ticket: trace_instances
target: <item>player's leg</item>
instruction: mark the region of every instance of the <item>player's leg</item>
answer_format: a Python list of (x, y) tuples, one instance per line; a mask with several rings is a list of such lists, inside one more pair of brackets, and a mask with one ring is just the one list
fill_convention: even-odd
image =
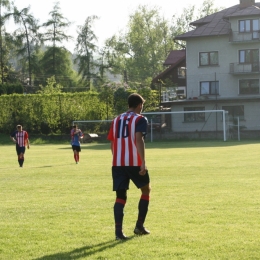
[(145, 175), (141, 175), (139, 174), (140, 168), (138, 167), (134, 167), (130, 170), (132, 171), (130, 175), (131, 180), (132, 180), (138, 189), (139, 187), (141, 191), (141, 195), (138, 206), (138, 217), (136, 222), (136, 226), (134, 230), (134, 233), (138, 235), (143, 235), (150, 234), (150, 230), (149, 232), (144, 226), (144, 224), (148, 210), (149, 203), (150, 199), (150, 194), (151, 188), (150, 183), (150, 179), (148, 171), (147, 171)]
[(114, 206), (114, 213), (115, 227), (115, 231), (116, 239), (124, 239), (128, 238), (123, 234), (123, 226), (124, 208), (126, 203), (127, 197), (127, 192), (125, 189), (121, 189), (116, 191), (116, 200)]
[(127, 239), (123, 232), (123, 227), (124, 209), (127, 199), (127, 190), (129, 187), (129, 181), (130, 181), (127, 175), (123, 169), (127, 167), (117, 167), (113, 166), (112, 169), (113, 186), (113, 190), (116, 191), (116, 199), (114, 205), (114, 210), (115, 230), (115, 235), (117, 240), (122, 240)]
[(17, 145), (16, 149), (18, 157), (18, 162), (20, 167), (23, 167), (24, 159), (25, 147), (20, 147)]
[(74, 150), (74, 159), (77, 164), (77, 152), (78, 151)]
[(73, 154), (75, 162), (77, 163), (77, 153), (76, 146), (72, 145)]
[(144, 226), (145, 219), (148, 211), (148, 209), (150, 198), (150, 193), (151, 189), (150, 184), (149, 182), (148, 184), (140, 188), (141, 190), (141, 195), (138, 206), (138, 216), (136, 224), (136, 229), (135, 227), (134, 233), (138, 235), (143, 235), (150, 234), (150, 230), (149, 232)]
[(81, 151), (81, 147), (79, 145), (77, 148), (77, 161), (79, 164), (79, 154)]
[(20, 167), (23, 167), (24, 159), (24, 153), (20, 153), (19, 156), (19, 163)]

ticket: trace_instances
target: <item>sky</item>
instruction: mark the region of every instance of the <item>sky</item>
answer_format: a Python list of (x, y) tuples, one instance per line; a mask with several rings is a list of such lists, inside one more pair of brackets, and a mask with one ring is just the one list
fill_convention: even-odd
[[(105, 40), (116, 34), (124, 30), (129, 20), (129, 16), (135, 12), (139, 5), (146, 5), (153, 8), (155, 6), (159, 8), (162, 15), (170, 21), (172, 16), (183, 13), (183, 9), (194, 5), (198, 8), (201, 8), (204, 0), (59, 0), (61, 12), (72, 24), (68, 30), (68, 34), (75, 38), (77, 35), (77, 26), (83, 25), (88, 16), (96, 15), (100, 18), (95, 21), (93, 29), (98, 39), (98, 46), (103, 46)], [(36, 0), (14, 0), (15, 5), (20, 9), (30, 6), (31, 13), (42, 23), (46, 22), (49, 17), (49, 12), (51, 12), (56, 1), (54, 0), (46, 0), (42, 1)], [(228, 7), (239, 4), (239, 0), (213, 0), (215, 7)], [(73, 52), (75, 45), (75, 40), (64, 44), (66, 48)], [(10, 21), (8, 26), (12, 27), (12, 23)]]

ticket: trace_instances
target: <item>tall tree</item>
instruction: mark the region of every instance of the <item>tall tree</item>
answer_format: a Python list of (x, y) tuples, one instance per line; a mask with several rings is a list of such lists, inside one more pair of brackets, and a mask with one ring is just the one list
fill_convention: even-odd
[(91, 83), (91, 79), (97, 77), (97, 64), (94, 60), (94, 54), (97, 52), (98, 48), (96, 44), (97, 40), (97, 38), (92, 28), (95, 20), (99, 18), (96, 16), (89, 16), (85, 21), (84, 25), (82, 26), (78, 26), (78, 33), (76, 47), (76, 57), (75, 61), (78, 65), (78, 71), (82, 78), (86, 83), (86, 88), (90, 88)]
[(20, 10), (15, 6), (12, 7), (12, 12), (7, 13), (5, 16), (6, 19), (13, 17), (15, 24), (22, 25), (14, 32), (15, 42), (15, 43), (17, 47), (17, 55), (23, 57), (25, 53), (26, 54), (28, 63), (28, 72), (29, 84), (31, 87), (32, 83), (32, 76), (31, 57), (32, 49), (36, 46), (38, 41), (37, 36), (37, 32), (39, 28), (38, 23), (38, 22), (30, 12), (30, 6), (26, 8), (24, 8)]
[(4, 79), (4, 64), (3, 59), (4, 55), (3, 48), (3, 34), (2, 36), (3, 31), (2, 29), (4, 25), (4, 20), (2, 14), (2, 9), (3, 7), (9, 9), (10, 7), (10, 1), (8, 0), (0, 0), (0, 57), (1, 81), (3, 85)]
[(115, 35), (108, 39), (106, 43), (107, 47), (109, 47), (107, 56), (113, 64), (114, 72), (120, 73), (123, 75), (125, 82), (131, 83), (138, 82), (144, 84), (148, 78), (151, 79), (161, 71), (163, 62), (168, 54), (170, 50), (174, 48), (174, 44), (171, 35), (170, 26), (168, 22), (164, 17), (160, 16), (159, 8), (155, 7), (151, 8), (147, 6), (139, 6), (135, 12), (130, 17), (126, 32), (119, 35), (120, 36)]
[[(65, 90), (69, 88), (71, 88), (75, 86), (78, 79), (77, 80), (77, 75), (75, 71), (73, 70), (73, 66), (70, 52), (64, 48), (58, 47), (49, 47), (44, 53), (40, 60), (39, 59), (40, 64), (40, 68), (42, 72), (42, 75), (38, 75), (37, 80), (37, 84), (45, 84), (46, 80), (51, 77), (54, 76), (57, 83), (62, 85), (63, 86)], [(52, 65), (53, 59), (53, 49), (55, 48), (56, 63), (55, 70), (54, 72), (54, 69)]]
[[(178, 35), (182, 34), (189, 31), (193, 29), (190, 25), (191, 22), (219, 11), (223, 9), (223, 7), (215, 7), (214, 4), (214, 0), (204, 0), (202, 6), (198, 8), (200, 9), (196, 9), (195, 5), (192, 5), (188, 7), (183, 9), (182, 13), (179, 16), (173, 15), (172, 20), (172, 24), (171, 29), (173, 38)], [(181, 41), (181, 43), (177, 46), (175, 47), (179, 48), (183, 48), (184, 47), (186, 43)]]
[(71, 39), (72, 39), (72, 37), (66, 34), (65, 31), (70, 25), (71, 23), (60, 13), (60, 9), (59, 2), (56, 2), (54, 5), (53, 10), (48, 14), (52, 17), (45, 23), (43, 23), (43, 26), (47, 28), (47, 30), (44, 34), (43, 38), (45, 42), (51, 42), (52, 44), (52, 66), (53, 68), (54, 74), (56, 77), (56, 59), (57, 43), (62, 43), (63, 41), (67, 41)]

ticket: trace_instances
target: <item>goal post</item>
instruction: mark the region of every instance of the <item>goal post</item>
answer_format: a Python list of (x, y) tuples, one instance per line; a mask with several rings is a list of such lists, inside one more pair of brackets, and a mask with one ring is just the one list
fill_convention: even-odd
[[(223, 118), (219, 121), (222, 121), (222, 127), (223, 137), (223, 141), (226, 141), (227, 139), (229, 129), (228, 126), (228, 111), (224, 110), (203, 110), (199, 111), (176, 111), (162, 112), (164, 111), (156, 112), (145, 112), (141, 114), (145, 116), (154, 115), (160, 115), (158, 116), (165, 115), (171, 115), (172, 117), (175, 115), (195, 114), (204, 114), (205, 116), (205, 120), (202, 120), (200, 123), (199, 121), (196, 123), (201, 124), (205, 123), (208, 121), (208, 117), (206, 117), (206, 113), (207, 114), (211, 115), (212, 113), (216, 115), (216, 126), (217, 124), (217, 114), (220, 113), (222, 117)], [(156, 127), (156, 123), (152, 121), (154, 120), (151, 118), (149, 126), (150, 126), (151, 137), (151, 141), (153, 141), (153, 130), (155, 129), (154, 124)], [(182, 123), (180, 120), (179, 124), (184, 123), (186, 123), (182, 121)], [(164, 124), (161, 124), (161, 128), (163, 125)], [(210, 130), (213, 131), (213, 129)], [(184, 128), (179, 128), (182, 129)]]
[[(202, 110), (198, 111), (171, 111), (145, 112), (141, 114), (148, 118), (148, 129), (147, 138), (149, 138), (151, 142), (158, 140), (195, 139), (214, 139), (215, 137), (220, 138), (226, 141), (229, 136), (228, 112), (224, 110)], [(71, 123), (77, 124), (84, 134), (98, 136), (100, 140), (106, 140), (109, 129), (112, 119), (108, 120), (76, 120)]]

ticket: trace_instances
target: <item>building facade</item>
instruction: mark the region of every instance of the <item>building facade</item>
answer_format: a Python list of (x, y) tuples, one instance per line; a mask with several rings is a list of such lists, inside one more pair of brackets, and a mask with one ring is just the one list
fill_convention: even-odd
[(237, 121), (243, 127), (244, 131), (249, 134), (260, 130), (260, 68), (259, 59), (260, 37), (260, 3), (257, 3), (253, 0), (240, 0), (238, 4), (193, 22), (190, 24), (196, 28), (181, 35), (177, 36), (175, 40), (186, 41), (186, 99), (169, 102), (162, 102), (162, 106), (170, 106), (173, 112), (187, 111), (187, 113), (172, 116), (171, 127), (174, 132), (178, 132), (221, 131), (223, 127), (223, 116), (218, 113), (211, 113), (210, 117), (205, 113), (198, 113), (194, 111), (215, 110), (224, 110), (228, 111), (228, 119), (231, 127), (236, 125)]

